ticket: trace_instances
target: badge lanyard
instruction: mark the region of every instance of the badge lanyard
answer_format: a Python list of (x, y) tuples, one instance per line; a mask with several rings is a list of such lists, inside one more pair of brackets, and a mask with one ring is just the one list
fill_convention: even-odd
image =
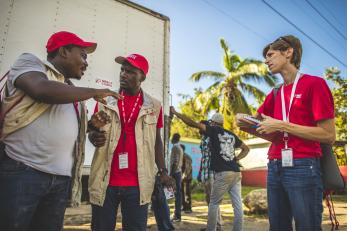
[[(138, 106), (141, 95), (141, 90), (140, 90), (137, 96), (135, 103), (131, 112), (129, 116), (128, 120), (126, 120), (125, 113), (124, 100), (121, 100), (121, 105), (123, 121), (123, 151), (125, 151), (126, 132), (126, 130), (125, 132), (127, 124), (129, 124), (133, 116), (135, 111)], [(123, 91), (121, 91), (121, 94), (124, 98), (124, 94)], [(141, 108), (141, 106), (138, 107)]]
[[(284, 97), (284, 85), (282, 86), (281, 91), (282, 112), (283, 121), (288, 122), (289, 122), (289, 115), (292, 104), (292, 103), (296, 89), (299, 79), (301, 75), (302, 74), (298, 71), (295, 78), (292, 89), (290, 99), (288, 110), (288, 114), (286, 111), (286, 109)], [(285, 147), (287, 150), (288, 146), (288, 133), (286, 132), (284, 132), (284, 136), (283, 139), (285, 143)]]

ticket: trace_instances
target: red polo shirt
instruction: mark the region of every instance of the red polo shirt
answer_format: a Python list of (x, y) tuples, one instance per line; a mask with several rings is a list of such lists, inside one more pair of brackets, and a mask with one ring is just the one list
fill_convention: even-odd
[[(124, 94), (124, 105), (125, 117), (127, 122), (125, 126), (124, 125), (123, 113), (121, 100), (118, 101), (118, 106), (120, 114), (120, 118), (122, 126), (121, 135), (119, 139), (118, 143), (114, 152), (111, 168), (110, 178), (109, 183), (110, 186), (138, 186), (139, 184), (138, 180), (137, 161), (137, 154), (135, 130), (135, 125), (140, 109), (143, 104), (143, 96), (141, 95), (139, 99), (138, 104), (135, 109), (129, 123), (128, 122), (130, 115), (136, 103), (137, 95), (133, 96)], [(119, 154), (123, 152), (128, 152), (128, 168), (122, 169), (119, 168)], [(161, 108), (157, 123), (157, 128), (163, 128), (163, 119), (162, 108)], [(125, 140), (124, 137), (124, 132), (125, 134)], [(97, 108), (95, 111), (97, 112)]]
[[(289, 115), (289, 122), (300, 125), (313, 127), (316, 126), (318, 121), (328, 119), (334, 119), (334, 106), (332, 94), (326, 82), (323, 78), (314, 76), (307, 75), (305, 74), (299, 79)], [(290, 134), (289, 135), (288, 147), (293, 149), (293, 157), (296, 158), (317, 157), (321, 156), (320, 142), (303, 139)], [(277, 119), (282, 120), (281, 88), (280, 88), (277, 93), (275, 102), (273, 91), (268, 95), (263, 103), (258, 110), (258, 113), (262, 113)], [(283, 139), (277, 139), (271, 146), (268, 152), (268, 159), (281, 159), (281, 151), (284, 147), (284, 143)], [(286, 110), (288, 112), (290, 98), (293, 84), (284, 86), (284, 94)]]

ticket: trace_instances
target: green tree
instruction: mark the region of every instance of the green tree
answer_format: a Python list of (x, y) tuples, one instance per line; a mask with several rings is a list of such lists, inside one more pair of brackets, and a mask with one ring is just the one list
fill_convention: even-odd
[(337, 140), (347, 140), (347, 83), (346, 78), (342, 78), (340, 74), (342, 72), (336, 68), (331, 67), (333, 68), (328, 68), (325, 72), (325, 76), (328, 80), (332, 81), (335, 85), (335, 86), (332, 90), (332, 94), (334, 99), (335, 113), (335, 122), (336, 128)]
[[(188, 95), (182, 94), (178, 95), (182, 98), (182, 100), (179, 104), (179, 109), (182, 113), (186, 115), (195, 121), (199, 121), (207, 119), (206, 118), (206, 116), (202, 114), (197, 110), (196, 111), (196, 106), (194, 105), (195, 101), (195, 97), (201, 93), (201, 89), (194, 89), (195, 95), (194, 97)], [(174, 118), (171, 124), (171, 129), (170, 134), (178, 133), (183, 137), (191, 138), (195, 138), (199, 139), (200, 138), (199, 131), (198, 129), (189, 127), (183, 122), (175, 117)]]
[(254, 97), (258, 102), (262, 102), (265, 97), (265, 93), (257, 87), (249, 83), (251, 82), (258, 84), (263, 83), (271, 87), (276, 86), (277, 78), (269, 73), (267, 67), (262, 61), (254, 59), (243, 59), (238, 55), (231, 51), (224, 39), (220, 39), (220, 43), (224, 53), (223, 58), (223, 64), (226, 72), (208, 71), (202, 71), (194, 73), (191, 77), (191, 80), (196, 81), (205, 78), (210, 78), (214, 80), (214, 83), (195, 97), (195, 105), (197, 110), (204, 115), (207, 115), (212, 109), (222, 113), (225, 118), (225, 128), (230, 129), (234, 129), (235, 127), (234, 115), (237, 113), (251, 113), (251, 108), (248, 104), (245, 98), (245, 93)]

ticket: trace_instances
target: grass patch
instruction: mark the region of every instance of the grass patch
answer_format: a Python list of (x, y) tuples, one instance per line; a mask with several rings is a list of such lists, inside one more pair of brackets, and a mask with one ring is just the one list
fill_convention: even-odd
[[(205, 195), (204, 191), (203, 186), (204, 185), (195, 183), (193, 186), (192, 195), (192, 200), (204, 202), (205, 200)], [(347, 192), (343, 192), (342, 194), (336, 194), (332, 195), (333, 202), (343, 203), (347, 203)], [(242, 186), (241, 194), (243, 199), (247, 194), (253, 190), (257, 189), (261, 189), (261, 187), (256, 187)], [(230, 199), (228, 194), (227, 192), (224, 196), (224, 200), (228, 200)]]
[(336, 195), (332, 195), (332, 198), (333, 202), (346, 203), (347, 203), (347, 194), (342, 195), (338, 195), (334, 194)]

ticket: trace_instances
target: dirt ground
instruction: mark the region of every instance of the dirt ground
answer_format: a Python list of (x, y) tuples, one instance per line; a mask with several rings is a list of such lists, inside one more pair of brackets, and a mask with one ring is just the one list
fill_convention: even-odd
[[(177, 231), (197, 231), (206, 226), (207, 220), (207, 212), (208, 208), (204, 202), (193, 202), (193, 213), (188, 214), (182, 213), (182, 221), (174, 224)], [(91, 210), (90, 205), (85, 204), (78, 208), (68, 208), (65, 215), (64, 226), (64, 231), (70, 231), (74, 230), (85, 231), (90, 230)], [(267, 231), (269, 228), (267, 217), (260, 215), (245, 215), (244, 223), (244, 231)], [(347, 203), (342, 203), (334, 202), (335, 210), (337, 218), (340, 224), (339, 230), (343, 231), (343, 230), (347, 231)], [(223, 224), (222, 226), (223, 230), (231, 230), (233, 216), (232, 207), (225, 201), (221, 206), (223, 220)], [(323, 231), (330, 231), (331, 228), (328, 209), (324, 205), (323, 222)], [(152, 212), (149, 213), (147, 230), (152, 231), (157, 231), (155, 220)], [(116, 230), (121, 231), (121, 217), (118, 217)], [(173, 211), (173, 204), (170, 204), (171, 214)], [(245, 207), (245, 214), (248, 212)]]

